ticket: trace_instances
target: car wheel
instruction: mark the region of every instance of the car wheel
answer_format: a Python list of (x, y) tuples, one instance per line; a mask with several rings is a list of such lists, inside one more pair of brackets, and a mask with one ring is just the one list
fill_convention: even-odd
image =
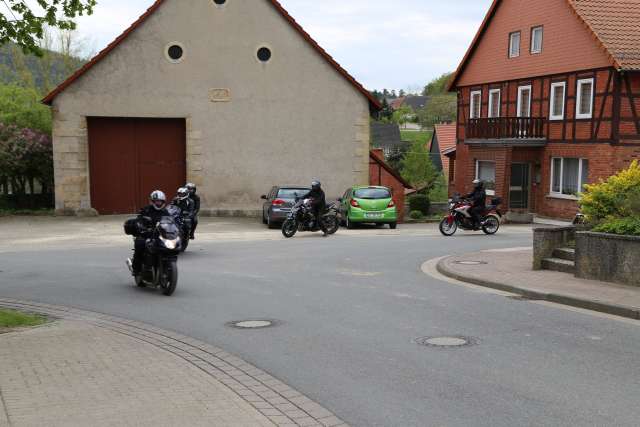
[(394, 230), (397, 229), (397, 222), (394, 222), (389, 224), (390, 229)]
[(267, 217), (264, 214), (264, 213), (263, 211), (262, 220), (263, 224), (265, 225), (269, 224), (268, 223)]
[(347, 214), (346, 221), (346, 227), (349, 229), (353, 229), (355, 228), (355, 224), (350, 220), (349, 214)]
[(277, 224), (272, 221), (270, 216), (268, 216), (267, 219), (267, 224), (269, 229), (277, 229), (281, 228)]

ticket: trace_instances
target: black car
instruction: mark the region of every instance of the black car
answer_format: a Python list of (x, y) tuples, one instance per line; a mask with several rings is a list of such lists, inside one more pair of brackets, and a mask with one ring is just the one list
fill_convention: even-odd
[(263, 205), (263, 213), (262, 215), (263, 223), (269, 226), (269, 228), (280, 228), (281, 224), (286, 220), (288, 214), (295, 203), (296, 197), (301, 197), (310, 192), (310, 188), (301, 186), (274, 186), (268, 194), (261, 197), (265, 201)]

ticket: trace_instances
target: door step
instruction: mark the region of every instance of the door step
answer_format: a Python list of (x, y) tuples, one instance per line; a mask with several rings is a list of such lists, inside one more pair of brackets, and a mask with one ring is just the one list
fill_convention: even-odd
[(556, 248), (553, 253), (553, 257), (569, 261), (575, 262), (575, 249), (571, 248)]
[(574, 261), (567, 260), (559, 258), (547, 258), (542, 260), (542, 268), (546, 270), (556, 271), (566, 273), (575, 274), (575, 270), (576, 270)]

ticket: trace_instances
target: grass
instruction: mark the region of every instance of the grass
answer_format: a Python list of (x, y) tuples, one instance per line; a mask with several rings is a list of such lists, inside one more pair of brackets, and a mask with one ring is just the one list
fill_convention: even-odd
[(45, 323), (46, 319), (41, 316), (28, 314), (15, 311), (11, 310), (0, 310), (0, 328), (9, 328), (22, 327), (37, 326)]
[(419, 141), (426, 145), (430, 143), (432, 135), (432, 131), (415, 131), (401, 130), (401, 140), (412, 143)]

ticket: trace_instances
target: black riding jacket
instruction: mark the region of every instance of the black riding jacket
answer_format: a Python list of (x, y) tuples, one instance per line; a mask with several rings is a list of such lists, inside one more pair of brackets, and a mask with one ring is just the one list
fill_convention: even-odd
[(481, 188), (477, 188), (471, 193), (465, 196), (465, 199), (468, 199), (472, 201), (473, 205), (473, 207), (478, 207), (480, 206), (485, 207), (486, 205), (486, 200), (487, 196), (485, 190)]
[(195, 202), (190, 198), (188, 198), (181, 200), (177, 198), (172, 201), (173, 205), (181, 209), (183, 217), (191, 218), (191, 217), (195, 216)]
[(155, 227), (157, 223), (159, 223), (162, 218), (166, 216), (171, 216), (168, 211), (164, 208), (160, 210), (156, 209), (153, 205), (148, 205), (142, 209), (139, 213), (138, 217), (141, 221), (144, 217), (151, 218), (151, 223), (145, 223), (146, 226)]
[(304, 197), (312, 199), (312, 206), (315, 210), (320, 211), (326, 208), (326, 199), (324, 191), (321, 189), (317, 190), (312, 190)]
[(193, 215), (196, 216), (199, 214), (201, 203), (200, 197), (196, 194), (191, 194), (189, 198), (193, 203)]

